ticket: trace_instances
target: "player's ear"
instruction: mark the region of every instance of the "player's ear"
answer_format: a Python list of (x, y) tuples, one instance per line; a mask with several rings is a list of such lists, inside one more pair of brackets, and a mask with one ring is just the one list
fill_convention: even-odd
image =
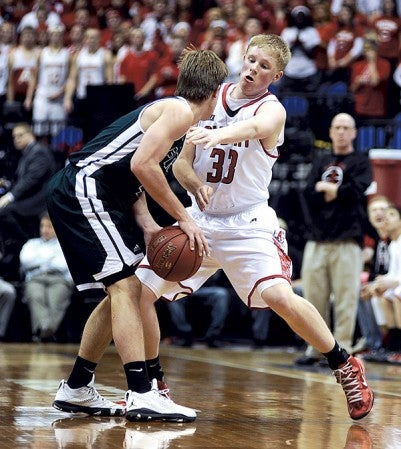
[(283, 75), (283, 71), (280, 71), (274, 76), (273, 81), (276, 81), (280, 79)]

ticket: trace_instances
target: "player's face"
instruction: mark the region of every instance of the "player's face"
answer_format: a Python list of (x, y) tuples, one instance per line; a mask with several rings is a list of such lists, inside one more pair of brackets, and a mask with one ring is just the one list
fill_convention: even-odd
[(272, 82), (281, 76), (281, 72), (278, 70), (276, 60), (269, 50), (255, 46), (251, 46), (248, 50), (244, 57), (244, 61), (240, 77), (240, 83), (241, 89), (246, 95), (251, 97), (260, 95)]

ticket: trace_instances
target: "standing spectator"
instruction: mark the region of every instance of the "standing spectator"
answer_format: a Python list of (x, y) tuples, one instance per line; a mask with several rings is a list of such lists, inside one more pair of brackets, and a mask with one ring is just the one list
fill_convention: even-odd
[(74, 24), (71, 28), (67, 36), (67, 46), (68, 50), (73, 57), (76, 53), (77, 53), (82, 49), (85, 35), (85, 29), (79, 24)]
[(192, 346), (195, 337), (193, 332), (193, 328), (186, 316), (186, 306), (193, 300), (202, 302), (202, 306), (210, 307), (210, 323), (202, 339), (211, 348), (216, 348), (220, 347), (222, 334), (226, 319), (229, 313), (230, 293), (227, 288), (219, 284), (219, 280), (221, 273), (218, 271), (215, 275), (211, 277), (205, 285), (188, 297), (182, 299), (177, 301), (168, 301), (168, 308), (172, 322), (178, 332), (178, 336), (182, 338), (178, 345), (188, 347)]
[[(387, 59), (389, 61), (391, 68), (391, 73), (394, 73), (397, 66), (400, 52), (401, 26), (401, 20), (397, 13), (396, 4), (394, 0), (383, 0), (382, 5), (382, 13), (380, 14), (373, 20), (372, 27), (377, 36), (378, 50), (378, 57)], [(387, 105), (390, 118), (391, 117), (398, 113), (400, 108), (399, 99), (399, 89), (392, 76), (391, 78), (390, 76), (388, 88)]]
[[(333, 118), (329, 132), (332, 143), (332, 152), (314, 160), (305, 191), (310, 216), (308, 225), (310, 233), (304, 251), (301, 273), (302, 283), (305, 296), (317, 309), (329, 326), (330, 322), (330, 300), (333, 295), (334, 337), (347, 351), (352, 352), (353, 338), (357, 315), (362, 264), (362, 246), (367, 218), (365, 192), (372, 181), (372, 172), (368, 156), (354, 151), (353, 142), (357, 134), (354, 119), (348, 114), (340, 113)], [(313, 365), (321, 359), (321, 355), (309, 344), (304, 355), (295, 362), (300, 365)]]
[(329, 68), (328, 77), (331, 82), (341, 81), (348, 84), (350, 79), (352, 62), (361, 56), (363, 49), (363, 39), (364, 29), (356, 25), (355, 17), (355, 13), (353, 9), (347, 6), (342, 6), (338, 15), (337, 20), (338, 25), (335, 35), (329, 42), (327, 49), (327, 53)]
[(33, 103), (33, 111), (32, 115), (34, 132), (37, 137), (42, 137), (48, 145), (50, 141), (50, 137), (55, 135), (65, 126), (66, 118), (66, 112), (63, 105), (63, 101), (66, 83), (69, 70), (71, 57), (67, 48), (63, 45), (64, 35), (64, 25), (49, 28), (49, 45), (41, 50), (38, 61), (38, 65), (35, 71), (28, 89), (24, 105), (27, 109), (31, 108)]
[(157, 56), (155, 52), (144, 50), (144, 33), (140, 27), (131, 29), (130, 36), (130, 47), (128, 52), (119, 65), (119, 70), (118, 81), (121, 83), (133, 83), (135, 91), (135, 98), (138, 105), (151, 101), (154, 97), (154, 90), (157, 80), (156, 68), (157, 64)]
[(20, 253), (21, 269), (24, 275), (24, 298), (28, 304), (31, 317), (32, 335), (34, 341), (46, 341), (53, 340), (58, 329), (64, 317), (69, 304), (73, 288), (72, 280), (63, 254), (47, 211), (40, 218), (40, 237), (31, 239), (24, 244)]
[(378, 57), (377, 44), (375, 40), (371, 39), (365, 39), (363, 49), (363, 58), (351, 64), (351, 68), (350, 89), (353, 94), (355, 105), (355, 117), (357, 120), (372, 119), (383, 119), (388, 117), (387, 105), (389, 81), (391, 74), (391, 68), (390, 64), (386, 59)]
[[(16, 170), (16, 178), (12, 183), (8, 191), (0, 199), (0, 237), (6, 245), (6, 250), (13, 251), (15, 256), (19, 255), (20, 248), (33, 234), (37, 233), (39, 217), (46, 208), (45, 193), (47, 183), (55, 170), (54, 156), (48, 147), (36, 141), (30, 125), (26, 123), (17, 123), (12, 130), (15, 148), (22, 153)], [(37, 228), (33, 232), (32, 227), (36, 224)]]
[(282, 38), (286, 41), (290, 48), (292, 53), (292, 57), (284, 72), (284, 75), (278, 85), (280, 91), (311, 92), (316, 92), (321, 76), (317, 68), (314, 58), (314, 50), (320, 43), (320, 36), (317, 30), (313, 25), (313, 22), (309, 8), (302, 6), (295, 6), (290, 13), (287, 27), (284, 28), (281, 34)]
[(118, 11), (112, 9), (108, 9), (105, 14), (105, 28), (101, 29), (101, 46), (107, 48), (111, 50), (111, 42), (113, 34), (118, 31), (122, 23), (122, 19)]
[(251, 38), (256, 35), (260, 34), (262, 30), (261, 23), (259, 19), (254, 17), (249, 17), (246, 21), (244, 28), (244, 35), (239, 39), (230, 45), (226, 62), (229, 72), (229, 76), (227, 81), (232, 82), (238, 82), (243, 63), (243, 60), (247, 46)]
[(157, 81), (155, 87), (155, 94), (156, 98), (162, 98), (167, 96), (174, 95), (179, 74), (178, 61), (186, 45), (186, 43), (184, 39), (178, 37), (174, 37), (169, 45), (170, 49), (169, 55), (162, 59), (159, 64), (157, 70)]
[(15, 287), (11, 283), (4, 280), (5, 279), (0, 278), (0, 341), (4, 341), (6, 337), (7, 330), (12, 312), (13, 311), (17, 295)]
[(337, 27), (336, 23), (332, 18), (330, 12), (330, 5), (326, 2), (320, 2), (313, 5), (312, 14), (314, 25), (320, 37), (320, 41), (318, 45), (314, 50), (314, 58), (317, 69), (322, 73), (322, 81), (326, 81), (326, 73), (328, 69), (328, 63), (327, 48), (330, 41), (335, 35)]
[(100, 32), (98, 29), (90, 28), (85, 31), (84, 45), (82, 49), (73, 57), (64, 95), (64, 107), (67, 113), (73, 113), (71, 118), (75, 125), (79, 127), (85, 128), (87, 109), (87, 86), (107, 84), (113, 82), (113, 60), (110, 50), (100, 47)]
[(17, 30), (20, 34), (24, 28), (29, 27), (34, 29), (38, 31), (42, 26), (48, 28), (57, 26), (62, 24), (61, 20), (59, 16), (56, 12), (51, 10), (51, 6), (49, 0), (42, 3), (44, 4), (40, 4), (29, 12), (24, 15), (19, 23)]
[(19, 38), (19, 45), (11, 49), (9, 56), (8, 65), (9, 74), (7, 86), (7, 103), (16, 103), (21, 106), (21, 115), (20, 119), (24, 118), (30, 121), (30, 116), (26, 114), (22, 115), (22, 106), (25, 100), (29, 83), (30, 83), (39, 58), (40, 49), (37, 45), (37, 35), (35, 29), (26, 26), (22, 31)]
[(8, 59), (10, 51), (15, 42), (15, 28), (13, 24), (9, 22), (5, 22), (0, 25), (0, 122), (4, 124), (3, 117), (3, 106), (6, 101), (7, 91), (8, 76), (9, 74)]

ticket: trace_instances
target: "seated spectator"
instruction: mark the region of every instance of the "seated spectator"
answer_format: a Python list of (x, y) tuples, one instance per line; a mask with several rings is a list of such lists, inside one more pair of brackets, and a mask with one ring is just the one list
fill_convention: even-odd
[(391, 345), (388, 349), (396, 352), (388, 356), (386, 360), (389, 362), (401, 363), (401, 209), (394, 206), (389, 206), (386, 210), (385, 218), (386, 230), (391, 241), (389, 247), (390, 260), (387, 274), (377, 276), (374, 281), (372, 287), (373, 294), (379, 296), (388, 328), (389, 336), (391, 340)]
[(16, 171), (16, 176), (9, 187), (7, 192), (0, 198), (0, 238), (3, 242), (5, 249), (5, 256), (17, 257), (21, 247), (37, 230), (32, 231), (32, 225), (39, 222), (39, 217), (46, 208), (45, 199), (45, 192), (47, 183), (55, 170), (55, 162), (54, 157), (50, 149), (41, 143), (37, 142), (30, 125), (26, 123), (17, 123), (14, 127), (12, 133), (15, 149), (21, 152)]
[(221, 270), (214, 274), (204, 286), (188, 297), (174, 301), (168, 302), (168, 309), (170, 313), (172, 323), (176, 328), (178, 335), (181, 339), (177, 344), (181, 346), (191, 347), (195, 338), (192, 326), (187, 319), (186, 314), (186, 305), (188, 301), (198, 300), (202, 300), (202, 305), (211, 308), (211, 316), (210, 323), (204, 335), (201, 340), (206, 342), (209, 348), (216, 348), (220, 347), (220, 341), (227, 316), (229, 312), (230, 293), (228, 289), (218, 284), (221, 276)]
[(24, 275), (24, 297), (29, 307), (31, 318), (33, 341), (49, 341), (54, 340), (57, 331), (65, 315), (73, 289), (73, 282), (68, 270), (66, 262), (47, 211), (42, 216), (40, 222), (40, 237), (28, 240), (23, 246), (20, 255), (21, 269)]
[(367, 209), (369, 221), (372, 228), (365, 237), (362, 255), (364, 264), (364, 271), (368, 276), (366, 281), (362, 281), (357, 317), (358, 323), (362, 336), (365, 340), (366, 350), (364, 354), (364, 358), (368, 355), (373, 357), (377, 351), (382, 349), (384, 342), (383, 340), (387, 332), (385, 319), (382, 308), (377, 297), (373, 295), (373, 291), (372, 287), (376, 277), (387, 273), (389, 264), (389, 250), (388, 252), (389, 241), (386, 230), (385, 215), (387, 208), (392, 204), (386, 196), (378, 195), (369, 200)]
[(387, 96), (391, 71), (390, 63), (386, 59), (378, 57), (377, 44), (375, 40), (371, 39), (365, 39), (363, 47), (363, 58), (351, 64), (351, 84), (350, 89), (353, 94), (355, 103), (355, 118), (360, 121), (366, 119), (380, 119), (387, 118), (388, 114), (387, 107)]
[(7, 330), (11, 315), (14, 308), (15, 303), (17, 295), (16, 292), (15, 287), (10, 283), (1, 278), (0, 279), (0, 341), (4, 341), (6, 337)]

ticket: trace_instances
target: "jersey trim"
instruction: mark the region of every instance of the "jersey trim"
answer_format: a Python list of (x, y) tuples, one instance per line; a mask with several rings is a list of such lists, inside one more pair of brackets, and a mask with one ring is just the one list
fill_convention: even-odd
[(254, 104), (264, 98), (270, 95), (272, 94), (268, 91), (260, 96), (252, 100), (235, 110), (232, 110), (228, 105), (227, 101), (228, 89), (234, 84), (232, 83), (228, 83), (223, 87), (222, 96), (222, 105), (226, 112), (229, 117), (233, 117), (243, 108), (248, 107)]

